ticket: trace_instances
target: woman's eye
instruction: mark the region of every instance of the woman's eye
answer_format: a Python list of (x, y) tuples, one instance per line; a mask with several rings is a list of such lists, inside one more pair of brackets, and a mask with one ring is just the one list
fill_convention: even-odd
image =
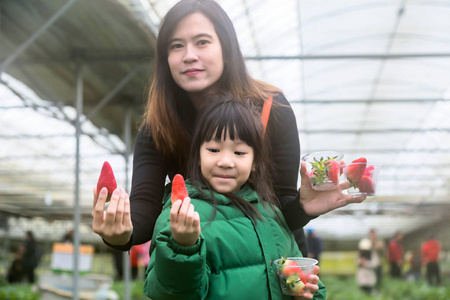
[(207, 44), (210, 42), (207, 40), (199, 40), (198, 43), (198, 45), (202, 46)]
[(172, 44), (169, 48), (170, 49), (178, 49), (183, 47), (183, 45), (179, 43), (174, 43), (176, 44)]

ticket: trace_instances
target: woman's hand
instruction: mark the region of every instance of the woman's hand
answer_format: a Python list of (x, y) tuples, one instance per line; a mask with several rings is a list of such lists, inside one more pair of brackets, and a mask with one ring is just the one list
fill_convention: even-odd
[(191, 199), (187, 196), (184, 201), (178, 200), (173, 203), (170, 213), (170, 226), (172, 233), (173, 239), (179, 244), (183, 246), (187, 247), (195, 245), (200, 235), (201, 230), (200, 223), (200, 218), (198, 212), (194, 212), (194, 205), (190, 204)]
[(311, 182), (309, 177), (307, 174), (307, 169), (306, 162), (301, 162), (301, 166), (300, 173), (301, 177), (300, 198), (300, 202), (307, 214), (311, 216), (317, 216), (328, 212), (337, 208), (342, 207), (350, 203), (360, 203), (367, 198), (364, 196), (355, 197), (341, 193), (343, 192), (341, 191), (348, 188), (352, 185), (347, 181), (339, 184), (337, 188), (329, 191), (317, 191), (312, 188)]
[(295, 296), (295, 299), (299, 300), (308, 299), (313, 299), (314, 294), (319, 290), (318, 281), (319, 283), (319, 277), (316, 275), (318, 274), (320, 270), (319, 266), (314, 266), (314, 274), (309, 275), (307, 281), (306, 285), (304, 289), (304, 294), (301, 296)]
[(94, 232), (98, 234), (107, 242), (112, 245), (126, 245), (129, 241), (131, 237), (133, 229), (130, 213), (130, 204), (128, 195), (123, 189), (116, 189), (111, 196), (110, 202), (108, 207), (105, 212), (105, 204), (108, 192), (106, 188), (102, 188), (99, 195), (97, 192), (97, 188), (94, 186), (94, 199), (92, 215), (93, 217), (93, 223), (92, 227)]

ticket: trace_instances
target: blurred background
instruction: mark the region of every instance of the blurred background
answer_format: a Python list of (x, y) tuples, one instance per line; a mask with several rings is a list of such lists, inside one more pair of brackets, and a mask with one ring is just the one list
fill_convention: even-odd
[[(315, 151), (332, 150), (343, 152), (346, 163), (363, 156), (370, 162), (382, 165), (375, 196), (360, 204), (349, 205), (313, 220), (304, 228), (313, 232), (323, 240), (322, 274), (347, 275), (356, 273), (355, 259), (359, 241), (373, 228), (386, 245), (398, 230), (404, 234), (403, 245), (406, 253), (420, 246), (432, 232), (442, 244), (442, 273), (449, 277), (450, 221), (450, 71), (450, 1), (392, 0), (388, 1), (326, 0), (217, 0), (228, 13), (234, 24), (251, 75), (283, 90), (296, 115), (302, 156)], [(95, 247), (95, 258), (108, 259), (92, 263), (92, 273), (115, 274), (111, 253), (91, 228), (92, 192), (104, 161), (109, 161), (115, 173), (118, 184), (128, 190), (130, 185), (133, 142), (140, 123), (152, 70), (158, 25), (165, 14), (177, 1), (167, 0), (1, 0), (0, 6), (0, 227), (1, 275), (5, 274), (11, 260), (12, 250), (23, 242), (26, 231), (32, 231), (43, 252), (42, 268), (50, 268), (53, 243), (64, 241), (65, 235), (76, 227), (82, 243)], [(78, 141), (76, 137), (77, 105), (80, 119)]]

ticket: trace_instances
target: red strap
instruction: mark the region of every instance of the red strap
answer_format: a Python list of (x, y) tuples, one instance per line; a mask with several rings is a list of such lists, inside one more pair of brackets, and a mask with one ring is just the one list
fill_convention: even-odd
[(265, 101), (263, 107), (262, 114), (261, 116), (264, 129), (264, 135), (265, 133), (269, 118), (272, 105), (273, 96), (272, 98), (272, 96), (266, 100)]

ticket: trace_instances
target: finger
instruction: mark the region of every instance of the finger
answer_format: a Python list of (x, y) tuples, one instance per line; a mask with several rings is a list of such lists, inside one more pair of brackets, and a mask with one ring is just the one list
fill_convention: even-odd
[(307, 173), (307, 169), (306, 162), (301, 162), (300, 175), (301, 173), (301, 185), (309, 185), (311, 184), (309, 176)]
[(129, 196), (126, 192), (125, 195), (125, 199), (124, 210), (123, 225), (127, 226), (125, 227), (127, 228), (131, 228), (132, 226), (130, 208), (130, 203)]
[(194, 213), (194, 217), (193, 226), (199, 233), (201, 231), (200, 222), (200, 218), (199, 213), (195, 211)]
[(320, 267), (316, 265), (317, 266), (314, 266), (313, 274), (316, 275), (319, 273), (320, 269)]
[(123, 218), (125, 206), (125, 193), (123, 189), (120, 189), (119, 192), (119, 197), (116, 211), (115, 220), (116, 223), (121, 224), (123, 223)]
[(343, 173), (344, 167), (345, 167), (345, 163), (342, 159), (340, 162), (340, 175), (344, 174)]
[(176, 224), (178, 221), (178, 216), (179, 212), (182, 202), (181, 200), (176, 200), (172, 205), (172, 207), (170, 211), (170, 223), (172, 224)]
[(344, 190), (349, 188), (353, 186), (352, 185), (349, 181), (345, 181), (341, 183), (340, 182), (339, 186), (341, 190)]
[(316, 275), (310, 275), (310, 277), (308, 279), (308, 283), (312, 284), (313, 285), (317, 285), (319, 281), (319, 277)]
[[(115, 189), (110, 199), (109, 205), (106, 211), (105, 226), (112, 226), (114, 222), (116, 217), (116, 213), (119, 200), (119, 195), (120, 191), (119, 189)], [(103, 192), (103, 187), (102, 190)]]
[(194, 209), (194, 205), (190, 204), (188, 208), (188, 210), (186, 216), (186, 226), (192, 228), (194, 220), (194, 213), (195, 213)]
[(97, 225), (103, 221), (104, 212), (104, 208), (107, 196), (107, 189), (103, 187), (100, 191), (100, 193), (97, 198), (98, 198), (96, 202), (94, 199), (95, 203), (93, 212), (93, 216), (94, 222)]
[(180, 209), (178, 219), (179, 217), (179, 221), (178, 222), (185, 225), (186, 223), (186, 217), (190, 204), (190, 198), (185, 198), (185, 199), (182, 203)]
[(346, 201), (348, 203), (360, 203), (364, 201), (365, 199), (366, 201), (366, 196), (347, 196)]

